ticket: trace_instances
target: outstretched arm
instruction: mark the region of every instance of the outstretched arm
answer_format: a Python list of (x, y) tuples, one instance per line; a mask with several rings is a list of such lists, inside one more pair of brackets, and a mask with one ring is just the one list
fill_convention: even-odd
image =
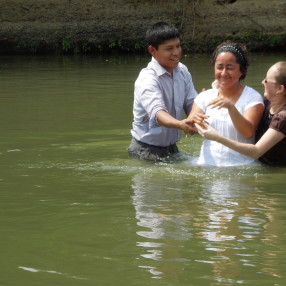
[(265, 133), (255, 145), (252, 144), (242, 143), (226, 138), (219, 134), (215, 129), (205, 123), (203, 128), (197, 124), (195, 124), (197, 128), (200, 135), (205, 138), (211, 140), (216, 141), (246, 156), (250, 157), (254, 159), (258, 159), (286, 136), (282, 133), (277, 131), (271, 128), (268, 129)]
[(157, 113), (157, 120), (160, 125), (169, 128), (173, 128), (182, 130), (187, 134), (194, 135), (192, 134), (197, 133), (197, 131), (193, 124), (194, 122), (189, 119), (178, 120), (170, 115), (170, 114), (162, 110)]

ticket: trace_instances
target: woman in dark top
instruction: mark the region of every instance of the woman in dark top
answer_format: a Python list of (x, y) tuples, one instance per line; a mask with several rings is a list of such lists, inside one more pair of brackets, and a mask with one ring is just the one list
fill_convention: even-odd
[(273, 65), (268, 71), (266, 77), (262, 82), (265, 89), (264, 94), (265, 98), (265, 108), (264, 113), (257, 130), (256, 135), (256, 145), (237, 142), (221, 136), (217, 131), (205, 122), (196, 125), (200, 134), (207, 139), (216, 141), (234, 150), (252, 158), (257, 159), (265, 164), (275, 166), (286, 166), (286, 61), (282, 61)]
[(271, 113), (271, 104), (269, 100), (265, 99), (265, 108), (264, 113), (257, 130), (256, 135), (256, 142), (260, 142), (259, 141), (269, 128), (271, 128), (283, 134), (284, 134), (284, 138), (263, 154), (259, 159), (263, 163), (269, 165), (278, 165), (276, 166), (282, 165), (286, 166), (286, 136), (285, 138), (286, 132), (286, 103), (278, 109), (276, 113)]

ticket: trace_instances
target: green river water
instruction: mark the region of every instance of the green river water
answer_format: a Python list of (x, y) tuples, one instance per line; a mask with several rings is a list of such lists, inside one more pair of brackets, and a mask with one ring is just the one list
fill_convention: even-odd
[[(39, 57), (1, 56), (0, 61), (0, 232), (0, 286), (90, 286), (129, 286), (240, 285), (286, 285), (286, 211), (285, 168), (269, 168), (258, 164), (232, 168), (204, 167), (191, 165), (193, 157), (198, 156), (202, 139), (197, 135), (191, 138), (184, 135), (178, 145), (182, 153), (181, 160), (170, 163), (152, 163), (128, 158), (126, 150), (129, 144), (132, 118), (133, 86), (140, 69), (145, 66), (150, 58), (133, 56), (101, 57), (94, 56), (74, 57), (43, 56)], [(271, 64), (279, 60), (285, 60), (285, 54), (262, 55), (253, 53), (246, 83), (263, 93), (261, 82)], [(196, 55), (183, 58), (192, 73), (196, 89), (208, 88), (213, 79), (213, 73), (208, 56)]]

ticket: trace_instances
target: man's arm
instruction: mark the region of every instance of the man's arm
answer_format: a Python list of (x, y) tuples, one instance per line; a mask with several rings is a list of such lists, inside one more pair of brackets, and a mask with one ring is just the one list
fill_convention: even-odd
[(193, 125), (194, 122), (192, 120), (188, 119), (178, 120), (173, 117), (168, 113), (162, 110), (157, 113), (157, 120), (160, 125), (169, 128), (173, 128), (182, 130), (187, 134), (194, 135), (192, 134), (197, 133), (197, 131), (195, 127)]

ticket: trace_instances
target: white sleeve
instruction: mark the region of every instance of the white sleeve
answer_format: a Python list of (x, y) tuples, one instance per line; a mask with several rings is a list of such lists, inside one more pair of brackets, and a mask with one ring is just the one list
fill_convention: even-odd
[(248, 101), (245, 107), (245, 111), (246, 110), (250, 108), (260, 104), (264, 105), (263, 99), (262, 95), (255, 90), (251, 88), (250, 87), (247, 95)]
[(202, 91), (195, 99), (195, 102), (198, 106), (205, 114), (207, 107), (207, 106), (210, 100), (210, 97), (209, 96), (212, 90)]

